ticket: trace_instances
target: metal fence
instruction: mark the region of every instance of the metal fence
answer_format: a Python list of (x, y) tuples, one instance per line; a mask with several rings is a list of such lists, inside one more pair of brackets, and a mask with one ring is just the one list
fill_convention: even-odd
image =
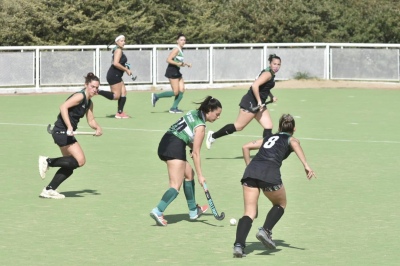
[[(181, 69), (186, 84), (192, 84), (198, 86), (204, 85), (211, 87), (219, 84), (251, 82), (264, 67), (268, 66), (267, 58), (269, 54), (274, 53), (282, 58), (282, 68), (276, 76), (277, 80), (292, 79), (299, 75), (321, 79), (379, 81), (400, 81), (399, 44), (302, 43), (261, 43), (259, 44), (211, 44), (203, 45), (187, 44), (184, 49), (185, 61), (192, 63), (193, 67)], [(36, 46), (24, 47), (0, 47), (0, 93), (14, 91), (63, 91), (70, 87), (83, 86), (83, 76), (89, 72), (93, 72), (98, 75), (103, 86), (107, 86), (106, 74), (111, 62), (111, 51), (105, 46)], [(164, 75), (167, 64), (166, 59), (170, 51), (176, 45), (126, 45), (124, 50), (137, 78), (134, 82), (124, 74), (124, 81), (131, 90), (142, 88), (146, 89), (168, 83)]]

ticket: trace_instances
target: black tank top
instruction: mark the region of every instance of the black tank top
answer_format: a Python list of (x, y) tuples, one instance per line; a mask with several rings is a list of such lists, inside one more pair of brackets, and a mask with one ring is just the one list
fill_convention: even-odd
[[(268, 97), (272, 88), (274, 88), (275, 84), (275, 80), (274, 79), (275, 75), (273, 71), (269, 68), (271, 67), (267, 67), (267, 68), (261, 71), (257, 78), (263, 73), (266, 72), (270, 72), (272, 76), (272, 78), (268, 81), (264, 83), (259, 86), (259, 92), (261, 100), (264, 103)], [(252, 88), (251, 86), (248, 92), (248, 94), (255, 98)]]
[[(71, 95), (67, 98), (67, 100), (77, 93), (82, 93), (83, 95), (83, 99), (79, 104), (68, 109), (68, 113), (70, 121), (74, 131), (76, 130), (80, 119), (81, 118), (86, 114), (86, 112), (90, 107), (92, 103), (92, 101), (86, 99), (85, 91), (84, 89)], [(59, 113), (56, 121), (54, 124), (56, 128), (63, 130), (67, 130), (67, 127), (61, 115), (61, 113)]]
[[(117, 68), (113, 65), (114, 59), (114, 53), (116, 49), (115, 48), (112, 52), (112, 63), (110, 69), (115, 70), (113, 71), (119, 72), (119, 75), (122, 76), (124, 72), (124, 71)], [(127, 59), (126, 55), (122, 52), (121, 59), (120, 57), (119, 63), (124, 66), (125, 66), (126, 62), (127, 64)]]

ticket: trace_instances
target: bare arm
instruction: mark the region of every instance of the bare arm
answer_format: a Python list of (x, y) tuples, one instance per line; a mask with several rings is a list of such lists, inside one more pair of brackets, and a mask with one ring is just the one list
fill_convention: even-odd
[[(260, 85), (265, 83), (271, 79), (272, 77), (271, 73), (269, 72), (263, 72), (253, 83), (251, 87), (252, 87), (252, 90), (255, 97), (259, 106), (262, 104), (259, 92), (259, 87)], [(264, 108), (260, 108), (260, 111), (264, 110), (262, 109)]]
[(250, 158), (250, 151), (253, 150), (259, 149), (261, 147), (263, 139), (258, 139), (245, 144), (242, 147), (243, 158), (245, 162), (246, 166), (247, 165), (249, 164), (251, 159)]
[(193, 65), (191, 63), (177, 62), (176, 63), (173, 59), (178, 55), (179, 51), (179, 49), (178, 48), (174, 48), (169, 55), (166, 61), (168, 63), (172, 65), (175, 65), (179, 67), (183, 67), (188, 66), (189, 68)]
[(124, 66), (118, 62), (120, 61), (122, 54), (122, 50), (120, 49), (116, 49), (114, 52), (114, 57), (113, 64), (116, 68), (121, 70), (125, 72), (129, 75), (131, 75), (132, 74), (130, 70), (125, 66)]
[(93, 102), (88, 110), (87, 109), (86, 115), (87, 121), (90, 127), (96, 130), (95, 135), (96, 136), (101, 136), (102, 134), (102, 129), (97, 123), (94, 118), (93, 109)]
[(304, 153), (300, 145), (300, 144), (299, 140), (293, 137), (291, 137), (290, 142), (290, 144), (292, 148), (296, 154), (303, 165), (308, 179), (310, 179), (314, 176), (316, 179), (316, 176), (314, 172), (309, 166), (306, 160), (305, 154)]
[(272, 102), (276, 102), (278, 99), (279, 98), (275, 97), (271, 92), (269, 95), (270, 99)]
[(203, 183), (206, 181), (202, 173), (200, 152), (203, 141), (205, 134), (205, 126), (198, 126), (195, 130), (195, 135), (193, 143), (192, 152), (192, 157), (194, 164), (199, 183), (203, 186)]
[(76, 106), (83, 100), (83, 94), (79, 93), (77, 93), (72, 96), (62, 104), (60, 106), (60, 113), (62, 118), (64, 122), (67, 127), (67, 134), (71, 136), (72, 134), (73, 136), (73, 128), (70, 121), (68, 111), (69, 108)]
[(173, 59), (177, 56), (179, 51), (178, 48), (174, 48), (170, 53), (166, 61), (167, 63), (181, 67), (182, 65), (183, 64), (174, 61)]

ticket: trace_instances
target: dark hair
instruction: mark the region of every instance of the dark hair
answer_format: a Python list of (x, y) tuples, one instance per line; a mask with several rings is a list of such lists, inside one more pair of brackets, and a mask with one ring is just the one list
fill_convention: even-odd
[(186, 39), (186, 36), (182, 33), (178, 33), (177, 37), (177, 41), (180, 37), (185, 37)]
[(207, 96), (204, 100), (203, 102), (193, 102), (196, 104), (200, 104), (199, 108), (196, 110), (198, 110), (206, 114), (219, 108), (222, 108), (222, 106), (219, 100), (211, 96)]
[(270, 54), (268, 58), (268, 61), (271, 63), (273, 59), (279, 59), (281, 62), (281, 58), (275, 54)]
[(293, 134), (295, 126), (295, 121), (292, 115), (288, 114), (283, 114), (279, 120), (279, 132), (284, 132), (288, 133)]
[(100, 82), (99, 78), (94, 74), (95, 73), (89, 72), (85, 78), (84, 76), (85, 80), (85, 84), (89, 84), (90, 82), (94, 80), (95, 81), (96, 81)]

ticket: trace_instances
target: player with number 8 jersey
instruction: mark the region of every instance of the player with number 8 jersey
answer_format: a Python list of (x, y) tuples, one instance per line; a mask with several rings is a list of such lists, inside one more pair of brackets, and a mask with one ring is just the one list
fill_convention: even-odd
[(262, 148), (259, 151), (253, 158), (243, 174), (243, 178), (252, 177), (250, 178), (256, 179), (276, 185), (281, 185), (282, 183), (280, 171), (280, 168), (282, 164), (282, 161), (288, 157), (292, 151), (289, 143), (291, 136), (289, 133), (284, 132), (280, 132), (275, 134), (270, 137), (263, 140)]
[(283, 114), (279, 121), (279, 132), (263, 139), (261, 147), (259, 141), (253, 142), (247, 145), (248, 148), (260, 147), (258, 152), (252, 160), (248, 164), (249, 158), (245, 158), (246, 164), (248, 163), (241, 180), (243, 190), (244, 204), (245, 208), (243, 218), (239, 219), (233, 251), (234, 257), (241, 258), (245, 256), (244, 250), (247, 236), (252, 226), (253, 221), (258, 215), (258, 203), (260, 191), (270, 200), (273, 205), (266, 217), (263, 226), (259, 228), (256, 237), (267, 249), (275, 249), (276, 246), (271, 237), (273, 228), (283, 215), (287, 204), (285, 187), (282, 182), (280, 169), (284, 160), (294, 151), (303, 165), (308, 179), (315, 177), (315, 173), (310, 167), (307, 162), (303, 151), (298, 140), (292, 136), (295, 130), (295, 119), (289, 114)]

